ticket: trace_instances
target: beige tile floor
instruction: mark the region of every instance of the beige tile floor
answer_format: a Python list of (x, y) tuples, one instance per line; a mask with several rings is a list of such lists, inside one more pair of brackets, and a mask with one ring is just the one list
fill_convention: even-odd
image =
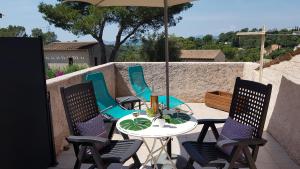
[[(265, 146), (260, 149), (256, 163), (258, 169), (300, 169), (298, 165), (291, 160), (286, 152), (276, 141), (269, 133), (265, 131), (263, 137), (269, 141)], [(177, 163), (177, 168), (182, 168), (184, 165), (188, 156), (184, 149), (181, 147), (181, 142), (188, 140), (196, 140), (200, 131), (202, 126), (200, 124), (196, 129), (185, 135), (180, 136), (173, 139), (172, 146), (172, 153), (175, 155), (180, 155), (181, 158), (178, 158)], [(203, 104), (195, 103), (189, 103), (189, 105), (192, 109), (196, 118), (200, 119), (209, 118), (213, 119), (214, 118), (226, 118), (228, 115), (228, 113), (207, 107)], [(73, 166), (75, 159), (72, 148), (68, 151), (65, 151), (58, 157), (59, 165), (52, 169), (66, 169), (73, 168)], [(142, 162), (146, 159), (147, 153), (148, 152), (145, 146), (142, 146), (137, 153), (139, 157)], [(213, 134), (209, 132), (209, 133), (205, 139), (208, 141), (214, 140)], [(113, 139), (121, 139), (121, 136), (119, 134), (115, 134)], [(195, 164), (194, 166), (196, 169), (201, 168), (199, 165)], [(128, 165), (132, 163), (132, 160), (130, 160), (124, 165)], [(145, 140), (150, 144), (152, 143), (152, 139)], [(86, 165), (81, 168), (88, 168), (88, 166)], [(221, 129), (221, 125), (216, 127)]]

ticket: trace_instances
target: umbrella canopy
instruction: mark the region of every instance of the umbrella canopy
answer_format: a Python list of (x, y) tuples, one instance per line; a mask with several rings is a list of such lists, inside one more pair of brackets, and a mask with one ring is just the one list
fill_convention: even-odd
[[(75, 1), (84, 2), (92, 4), (96, 6), (131, 6), (156, 7), (165, 7), (164, 0), (65, 0), (65, 2), (70, 1)], [(172, 6), (189, 2), (194, 1), (192, 0), (167, 0), (167, 5), (168, 7)]]
[(101, 7), (116, 6), (125, 6), (154, 7), (160, 7), (164, 8), (164, 24), (165, 44), (165, 51), (166, 71), (166, 96), (167, 109), (169, 109), (169, 59), (168, 38), (168, 7), (185, 3), (194, 1), (196, 0), (64, 0), (64, 2), (83, 2), (91, 4), (97, 6)]

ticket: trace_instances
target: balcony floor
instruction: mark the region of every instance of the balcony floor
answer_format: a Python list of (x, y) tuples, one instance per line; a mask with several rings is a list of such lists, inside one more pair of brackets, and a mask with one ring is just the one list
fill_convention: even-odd
[[(268, 132), (264, 132), (263, 137), (269, 141), (265, 146), (260, 149), (256, 163), (258, 169), (300, 169), (300, 167), (296, 163), (291, 160), (286, 152), (276, 141)], [(188, 140), (196, 140), (200, 131), (202, 126), (200, 124), (196, 129), (189, 133), (178, 137), (173, 139), (172, 146), (172, 153), (176, 155), (176, 154), (180, 154), (182, 158), (178, 158), (177, 163), (177, 168), (182, 168), (184, 165), (188, 156), (182, 147), (181, 142)], [(195, 103), (189, 103), (189, 106), (193, 109), (194, 115), (197, 119), (212, 118), (227, 118), (228, 113), (207, 107), (203, 104)], [(75, 157), (72, 148), (67, 151), (63, 152), (58, 158), (59, 163), (56, 167), (52, 167), (48, 169), (68, 169), (73, 168), (75, 161)], [(145, 159), (148, 151), (145, 146), (142, 146), (138, 152), (138, 155), (142, 163)], [(213, 136), (210, 131), (207, 137), (206, 136), (206, 141), (214, 141)], [(114, 134), (114, 139), (122, 139), (119, 134)], [(130, 160), (124, 165), (128, 165), (132, 163), (132, 160)], [(82, 168), (84, 169), (90, 167), (87, 165), (83, 165)], [(195, 164), (194, 165), (195, 168), (201, 168), (199, 165)], [(148, 139), (147, 142), (151, 143), (152, 140)], [(216, 127), (221, 128), (222, 124)]]

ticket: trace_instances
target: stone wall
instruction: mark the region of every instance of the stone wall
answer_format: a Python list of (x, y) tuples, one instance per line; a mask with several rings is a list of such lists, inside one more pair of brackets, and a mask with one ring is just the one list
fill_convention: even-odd
[(48, 80), (47, 81), (47, 90), (50, 92), (51, 100), (52, 117), (53, 125), (54, 139), (56, 151), (57, 154), (61, 152), (63, 148), (66, 144), (65, 138), (69, 135), (69, 131), (64, 110), (62, 101), (60, 93), (60, 87), (65, 87), (83, 82), (84, 81), (84, 77), (87, 73), (91, 72), (100, 71), (104, 73), (105, 78), (110, 94), (114, 97), (116, 96), (115, 87), (116, 83), (115, 74), (115, 68), (113, 62), (108, 64), (102, 65), (86, 69)]
[(69, 63), (69, 58), (73, 58), (73, 62), (74, 64), (85, 65), (90, 65), (89, 55), (88, 50), (79, 50), (75, 51), (46, 51), (44, 52), (45, 62), (46, 65), (52, 68), (59, 67), (63, 67), (68, 65)]
[[(181, 99), (186, 102), (203, 102), (204, 95), (206, 91), (220, 90), (232, 92), (236, 77), (240, 77), (250, 79), (254, 78), (254, 70), (258, 65), (254, 63), (240, 63), (220, 62), (216, 63), (212, 62), (172, 62), (169, 69), (170, 73), (169, 75), (170, 79), (170, 94)], [(161, 62), (139, 62), (138, 64), (142, 65), (144, 69), (144, 73), (145, 79), (147, 83), (150, 87), (154, 85), (154, 90), (162, 94), (165, 94), (165, 63)], [(116, 77), (117, 81), (116, 90), (118, 96), (133, 95), (133, 91), (129, 83), (128, 76), (128, 67), (138, 63), (122, 62), (116, 62), (115, 65), (117, 69), (116, 73), (117, 73)]]

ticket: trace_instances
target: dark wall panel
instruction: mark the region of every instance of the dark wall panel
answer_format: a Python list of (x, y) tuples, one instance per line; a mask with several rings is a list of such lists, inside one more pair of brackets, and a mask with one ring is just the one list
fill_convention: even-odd
[(47, 107), (46, 87), (45, 80), (42, 44), (41, 40), (37, 38), (0, 38), (0, 80), (0, 132), (1, 136), (0, 141), (0, 169), (43, 169), (48, 167), (52, 161), (53, 150), (51, 145), (52, 143), (52, 137), (49, 131), (50, 123)]

